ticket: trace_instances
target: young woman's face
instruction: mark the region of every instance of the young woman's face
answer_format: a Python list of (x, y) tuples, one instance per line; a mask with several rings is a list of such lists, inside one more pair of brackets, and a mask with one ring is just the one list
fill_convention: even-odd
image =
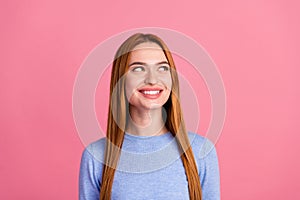
[(129, 67), (128, 71), (126, 75), (125, 86), (126, 95), (130, 105), (142, 109), (153, 109), (162, 107), (167, 101), (170, 95), (172, 84), (170, 69), (167, 59), (164, 53), (158, 44), (151, 42), (146, 42), (136, 46), (130, 54), (129, 61)]

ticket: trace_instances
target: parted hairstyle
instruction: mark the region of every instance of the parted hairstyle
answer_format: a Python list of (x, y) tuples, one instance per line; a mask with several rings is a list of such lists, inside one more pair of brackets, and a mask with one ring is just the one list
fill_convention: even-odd
[(106, 142), (105, 151), (105, 160), (102, 175), (102, 181), (100, 195), (100, 200), (107, 200), (111, 199), (111, 194), (115, 171), (117, 169), (118, 161), (120, 157), (124, 137), (124, 133), (128, 120), (128, 101), (125, 94), (125, 81), (122, 77), (127, 73), (129, 64), (130, 52), (139, 44), (146, 42), (153, 42), (159, 45), (164, 53), (169, 63), (171, 69), (172, 87), (170, 95), (167, 101), (163, 106), (166, 111), (166, 119), (165, 126), (172, 134), (176, 139), (181, 156), (188, 182), (189, 195), (191, 200), (202, 200), (202, 195), (200, 181), (196, 163), (185, 126), (179, 98), (179, 83), (178, 76), (172, 55), (164, 41), (154, 34), (150, 34), (136, 33), (124, 41), (118, 49), (115, 55), (112, 68), (110, 87), (110, 96), (107, 126), (107, 133), (106, 137), (109, 142)]

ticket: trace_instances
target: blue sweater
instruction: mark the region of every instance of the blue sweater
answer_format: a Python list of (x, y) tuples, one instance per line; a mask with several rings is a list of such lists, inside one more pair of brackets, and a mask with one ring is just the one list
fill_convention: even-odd
[[(157, 136), (137, 136), (127, 133), (125, 133), (121, 154), (117, 170), (116, 169), (112, 189), (112, 200), (148, 200), (152, 199), (159, 200), (163, 200), (167, 199), (178, 200), (189, 199), (188, 183), (176, 140), (170, 132)], [(205, 200), (220, 200), (220, 184), (218, 160), (216, 150), (212, 143), (207, 139), (197, 134), (189, 132), (188, 134), (198, 169), (203, 198)], [(101, 190), (102, 172), (104, 160), (104, 154), (106, 138), (102, 138), (87, 146), (83, 151), (81, 160), (79, 178), (79, 200), (99, 200), (99, 191)]]

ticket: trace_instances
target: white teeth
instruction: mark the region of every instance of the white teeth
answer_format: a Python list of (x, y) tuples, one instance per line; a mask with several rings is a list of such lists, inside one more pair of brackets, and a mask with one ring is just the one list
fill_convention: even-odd
[(157, 91), (142, 91), (143, 94), (152, 95), (158, 94), (159, 92), (159, 90), (155, 90)]

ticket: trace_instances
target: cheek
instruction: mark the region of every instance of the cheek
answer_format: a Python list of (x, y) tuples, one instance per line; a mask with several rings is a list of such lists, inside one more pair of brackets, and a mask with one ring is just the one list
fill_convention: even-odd
[(140, 81), (132, 77), (127, 77), (127, 79), (125, 81), (125, 90), (128, 101), (129, 100), (133, 94), (136, 88), (138, 88), (139, 82)]
[(172, 89), (172, 79), (170, 75), (169, 77), (165, 79), (165, 84), (169, 91), (170, 90)]
[(130, 86), (130, 84), (126, 82), (125, 85), (125, 91), (128, 102), (130, 98), (131, 97), (133, 92), (133, 88), (131, 84)]
[(170, 75), (169, 77), (165, 77), (163, 81), (164, 86), (168, 89), (167, 90), (165, 94), (165, 97), (168, 98), (171, 92), (172, 88), (172, 79)]

